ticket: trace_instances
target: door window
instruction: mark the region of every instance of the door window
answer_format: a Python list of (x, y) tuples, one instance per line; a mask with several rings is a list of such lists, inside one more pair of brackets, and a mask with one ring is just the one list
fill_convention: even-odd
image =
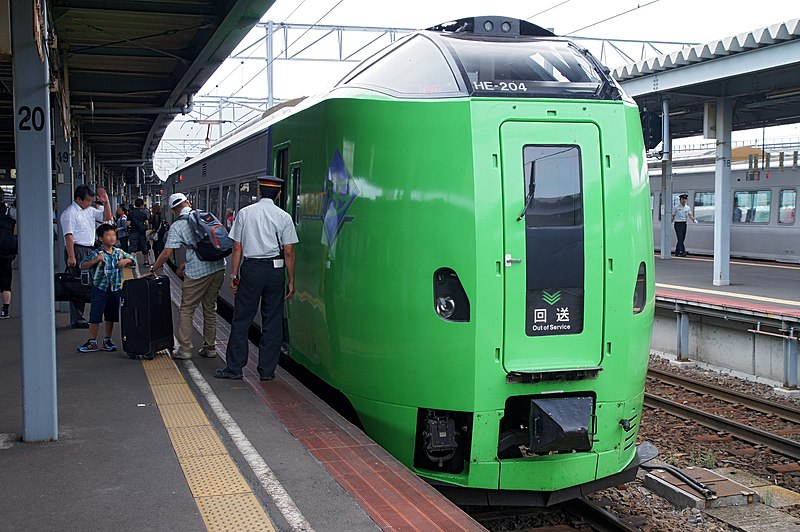
[(219, 208), (220, 191), (219, 187), (211, 187), (209, 190), (208, 201), (208, 205), (207, 210), (212, 213), (216, 216), (221, 220)]
[(697, 221), (703, 223), (714, 223), (715, 219), (714, 192), (694, 192), (694, 216)]
[(583, 200), (580, 149), (576, 146), (526, 145), (523, 150), (525, 205), (518, 221), (525, 221), (526, 257), (526, 335), (531, 336), (577, 334), (583, 331), (584, 260)]
[(789, 225), (794, 224), (796, 213), (796, 197), (797, 195), (796, 190), (790, 190), (780, 190), (780, 197), (779, 223)]
[(207, 189), (203, 188), (204, 189), (199, 189), (198, 194), (198, 201), (196, 206), (194, 207), (198, 210), (208, 210), (207, 205)]
[(259, 199), (258, 181), (242, 182), (239, 187), (239, 203), (238, 201), (239, 210), (258, 201)]
[(222, 189), (222, 209), (223, 217), (222, 222), (229, 231), (236, 216), (236, 195), (237, 191), (235, 185), (224, 185)]

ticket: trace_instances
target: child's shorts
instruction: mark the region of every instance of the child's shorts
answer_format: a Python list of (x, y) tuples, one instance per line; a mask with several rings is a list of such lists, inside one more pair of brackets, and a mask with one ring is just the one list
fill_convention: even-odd
[(105, 316), (105, 321), (112, 322), (119, 322), (120, 295), (121, 291), (109, 291), (94, 286), (92, 290), (91, 306), (89, 323), (101, 323)]

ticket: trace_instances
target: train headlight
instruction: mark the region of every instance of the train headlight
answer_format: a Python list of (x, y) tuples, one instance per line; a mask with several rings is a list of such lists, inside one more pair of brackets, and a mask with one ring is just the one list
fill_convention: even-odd
[(644, 262), (641, 262), (639, 266), (633, 297), (633, 314), (635, 315), (640, 313), (643, 311), (646, 300), (646, 266)]
[(444, 320), (458, 322), (468, 322), (470, 319), (470, 303), (462, 284), (455, 271), (449, 268), (440, 268), (434, 272), (433, 281), (433, 301), (434, 309), (437, 315)]
[(454, 300), (449, 296), (444, 296), (436, 299), (435, 309), (438, 315), (443, 318), (449, 320), (455, 314), (456, 308), (456, 304)]

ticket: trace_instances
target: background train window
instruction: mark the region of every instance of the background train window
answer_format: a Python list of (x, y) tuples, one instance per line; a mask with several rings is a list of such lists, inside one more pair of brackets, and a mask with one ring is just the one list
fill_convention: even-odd
[(694, 215), (698, 222), (713, 223), (715, 219), (714, 192), (694, 192)]
[(208, 205), (207, 210), (218, 216), (222, 222), (223, 218), (220, 214), (219, 206), (220, 192), (219, 187), (211, 187), (209, 190), (208, 201)]
[(796, 197), (797, 195), (796, 190), (790, 189), (780, 190), (779, 222), (781, 224), (794, 224), (796, 215)]
[(577, 146), (535, 146), (529, 145), (524, 147), (525, 211), (526, 227), (570, 227), (583, 225), (580, 152)]
[(208, 210), (207, 203), (207, 189), (203, 188), (198, 190), (198, 197), (197, 195), (198, 202), (195, 206), (196, 209), (201, 210)]
[(256, 203), (259, 199), (258, 181), (242, 182), (239, 187), (239, 197), (238, 206), (239, 212), (243, 208), (251, 204)]
[(736, 223), (769, 223), (771, 199), (771, 190), (759, 190), (757, 191), (741, 191), (735, 192), (733, 206), (732, 221)]
[(415, 36), (349, 80), (347, 84), (371, 86), (388, 89), (397, 93), (417, 95), (421, 94), (458, 93), (459, 88), (452, 70), (437, 46), (425, 37)]
[(237, 193), (235, 185), (224, 185), (222, 191), (222, 203), (223, 223), (227, 229), (230, 229), (234, 220), (236, 212), (236, 193)]
[(197, 199), (197, 195), (196, 190), (192, 190), (194, 191), (190, 191), (187, 195), (187, 198), (193, 207), (196, 206)]
[[(668, 208), (663, 209), (666, 214), (667, 212), (668, 218), (671, 218), (671, 213), (673, 207), (679, 204), (679, 197), (682, 192), (674, 192), (672, 195), (672, 205)], [(662, 209), (659, 209), (659, 213), (658, 220), (661, 221), (661, 213)], [(660, 197), (664, 197), (661, 194)]]

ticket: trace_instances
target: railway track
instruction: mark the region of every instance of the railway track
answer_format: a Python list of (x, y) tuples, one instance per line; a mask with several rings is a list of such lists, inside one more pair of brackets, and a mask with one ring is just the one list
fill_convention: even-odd
[[(800, 442), (782, 436), (756, 427), (659, 396), (646, 391), (644, 402), (645, 406), (659, 409), (684, 419), (691, 420), (716, 431), (726, 432), (739, 439), (755, 445), (762, 445), (776, 452), (800, 461)], [(785, 421), (800, 424), (800, 409), (771, 403), (759, 398), (696, 381), (689, 378), (658, 370), (651, 369), (647, 372), (649, 377), (674, 386), (679, 386), (695, 393), (709, 396), (733, 404), (741, 405), (758, 412), (775, 416)]]
[[(616, 515), (595, 502), (586, 498), (582, 497), (552, 507), (544, 508), (511, 508), (496, 510), (482, 511), (471, 513), (472, 517), (488, 530), (514, 530), (519, 529), (528, 532), (566, 532), (574, 530), (586, 532), (590, 530), (594, 532), (637, 532), (638, 529), (626, 523)], [(531, 527), (525, 521), (538, 518), (542, 524)], [(555, 519), (563, 524), (556, 524), (554, 520), (543, 518), (544, 514), (555, 515)]]

